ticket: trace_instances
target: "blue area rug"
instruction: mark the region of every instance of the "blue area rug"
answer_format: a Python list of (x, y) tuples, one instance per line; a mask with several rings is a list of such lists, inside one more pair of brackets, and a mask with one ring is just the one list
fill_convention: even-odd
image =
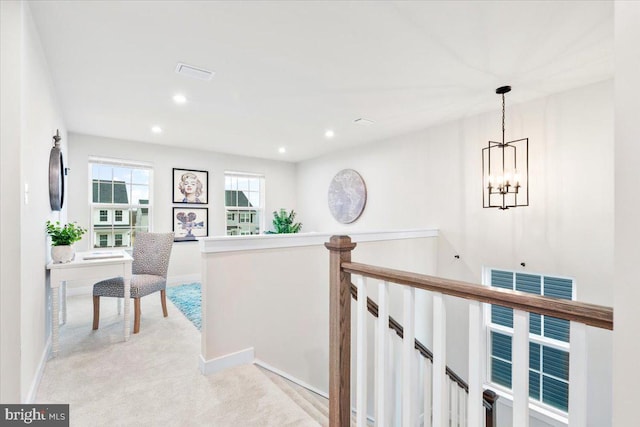
[(167, 296), (180, 311), (196, 326), (198, 330), (201, 330), (201, 283), (192, 283), (173, 287), (167, 287), (166, 292)]

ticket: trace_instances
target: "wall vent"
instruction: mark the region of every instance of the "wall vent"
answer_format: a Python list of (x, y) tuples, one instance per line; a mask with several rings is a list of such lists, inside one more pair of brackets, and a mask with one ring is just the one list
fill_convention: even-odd
[(179, 74), (188, 77), (197, 79), (202, 80), (208, 81), (212, 79), (215, 73), (207, 70), (182, 63), (178, 63), (175, 70)]

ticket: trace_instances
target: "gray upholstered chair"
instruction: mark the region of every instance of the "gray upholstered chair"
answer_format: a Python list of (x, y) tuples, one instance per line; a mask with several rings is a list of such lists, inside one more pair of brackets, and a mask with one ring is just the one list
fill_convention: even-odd
[[(164, 318), (168, 315), (166, 305), (166, 279), (170, 255), (174, 239), (174, 233), (156, 233), (136, 232), (133, 248), (132, 274), (130, 295), (134, 300), (134, 334), (138, 333), (140, 328), (140, 298), (152, 293), (160, 291), (163, 312)], [(124, 281), (122, 277), (116, 277), (93, 284), (93, 303), (94, 309), (93, 330), (97, 330), (99, 325), (100, 297), (109, 297), (124, 298)]]

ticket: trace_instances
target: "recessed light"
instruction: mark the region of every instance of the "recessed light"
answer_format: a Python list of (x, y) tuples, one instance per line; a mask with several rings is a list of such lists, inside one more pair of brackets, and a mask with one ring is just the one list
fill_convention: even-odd
[(326, 138), (333, 138), (335, 135), (334, 131), (330, 129), (328, 130), (326, 130), (325, 135)]
[(158, 126), (153, 126), (151, 129), (152, 132), (158, 134), (162, 133), (162, 128)]
[(357, 118), (359, 119), (355, 119), (354, 122), (356, 124), (366, 125), (370, 125), (374, 123), (373, 121), (365, 118)]
[(187, 100), (185, 96), (181, 94), (177, 94), (173, 96), (173, 99), (176, 104), (182, 104), (186, 103)]
[(286, 148), (284, 147), (280, 147), (278, 150), (278, 152), (282, 154), (286, 153)]

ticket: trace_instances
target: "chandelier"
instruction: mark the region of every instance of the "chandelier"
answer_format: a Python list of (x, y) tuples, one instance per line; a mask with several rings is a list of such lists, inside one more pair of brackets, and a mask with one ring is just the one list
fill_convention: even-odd
[(482, 149), (483, 199), (483, 208), (496, 208), (503, 210), (515, 207), (529, 206), (528, 169), (528, 138), (505, 142), (505, 94), (511, 91), (511, 86), (504, 86), (496, 89), (496, 93), (502, 96), (502, 142), (489, 141), (487, 146)]

